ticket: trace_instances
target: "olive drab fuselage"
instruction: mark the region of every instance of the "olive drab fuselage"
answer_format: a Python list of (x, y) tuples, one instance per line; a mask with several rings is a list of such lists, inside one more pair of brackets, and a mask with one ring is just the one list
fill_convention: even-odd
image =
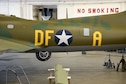
[(126, 18), (126, 12), (121, 12), (123, 13), (107, 15), (99, 16), (86, 17), (80, 18), (68, 19), (60, 20), (42, 21), (37, 21), (27, 20), (19, 18), (12, 16), (8, 16), (0, 15), (0, 39), (4, 39), (28, 46), (31, 47), (28, 49), (43, 48), (53, 46), (65, 47), (74, 46), (93, 46), (91, 47), (99, 46), (99, 47), (107, 45), (126, 45), (126, 21), (125, 16)]

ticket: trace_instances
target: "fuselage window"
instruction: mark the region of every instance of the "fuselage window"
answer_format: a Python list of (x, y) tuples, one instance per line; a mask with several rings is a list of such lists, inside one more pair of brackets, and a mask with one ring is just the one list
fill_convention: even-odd
[(86, 36), (90, 36), (90, 29), (88, 28), (84, 28), (83, 31), (84, 34), (82, 35)]
[(8, 24), (7, 27), (9, 29), (13, 29), (14, 27), (14, 25), (12, 24)]

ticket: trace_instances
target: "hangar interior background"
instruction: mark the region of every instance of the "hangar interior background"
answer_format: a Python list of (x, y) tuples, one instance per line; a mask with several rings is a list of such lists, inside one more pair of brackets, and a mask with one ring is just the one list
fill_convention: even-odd
[(0, 14), (13, 15), (27, 19), (36, 20), (41, 20), (41, 9), (45, 9), (44, 8), (53, 10), (52, 15), (53, 15), (52, 19), (62, 19), (66, 18), (81, 17), (89, 16), (100, 15), (116, 13), (121, 12), (126, 10), (126, 1), (124, 0), (92, 0), (53, 0), (53, 2), (50, 0), (0, 0)]
[[(49, 75), (48, 69), (59, 63), (63, 65), (64, 67), (68, 67), (71, 69), (70, 74), (72, 78), (71, 80), (71, 84), (102, 84), (126, 84), (126, 73), (121, 72), (117, 72), (113, 69), (107, 69), (102, 66), (102, 64), (106, 61), (108, 61), (108, 54), (110, 54), (113, 56), (111, 57), (113, 64), (114, 62), (116, 66), (117, 65), (122, 57), (122, 53), (113, 52), (97, 51), (89, 51), (84, 54), (84, 56), (81, 52), (59, 53), (53, 53), (52, 55), (52, 59), (49, 59), (51, 60), (45, 62), (41, 62), (36, 59), (34, 54), (30, 53), (29, 54), (23, 53), (6, 53), (2, 55), (0, 55), (5, 61), (0, 60), (0, 70), (5, 67), (5, 65), (9, 66), (16, 65), (22, 65), (27, 74), (32, 84), (48, 84), (48, 82), (47, 78)], [(14, 15), (17, 17), (19, 17), (32, 20), (41, 20), (48, 19), (50, 16), (49, 11), (53, 11), (51, 13), (51, 19), (62, 19), (66, 18), (83, 17), (98, 15), (102, 15), (116, 13), (121, 12), (126, 10), (126, 0), (53, 0), (53, 3), (52, 0), (0, 0), (0, 14), (10, 15)], [(6, 80), (5, 72), (0, 72), (0, 84), (5, 84), (5, 78)], [(7, 79), (11, 82), (8, 84), (16, 84), (13, 82), (18, 81), (13, 76), (13, 74), (10, 74), (10, 79)], [(21, 77), (23, 78), (22, 74), (20, 73)], [(25, 81), (23, 80), (23, 82), (27, 82)]]

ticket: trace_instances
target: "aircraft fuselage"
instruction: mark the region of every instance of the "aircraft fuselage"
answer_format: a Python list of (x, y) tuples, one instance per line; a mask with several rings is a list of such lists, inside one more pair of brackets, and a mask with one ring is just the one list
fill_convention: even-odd
[[(27, 45), (31, 47), (36, 50), (38, 49), (39, 50), (56, 51), (73, 51), (92, 50), (103, 50), (116, 49), (125, 48), (126, 46), (126, 21), (125, 16), (126, 18), (126, 12), (124, 12), (122, 13), (109, 15), (99, 16), (88, 17), (80, 18), (68, 19), (62, 20), (42, 21), (36, 21), (26, 20), (18, 18), (11, 16), (10, 17), (0, 16), (0, 36), (1, 38), (19, 41), (19, 43), (26, 42), (24, 43), (28, 43), (24, 45)], [(26, 51), (30, 51), (28, 50), (23, 50)]]

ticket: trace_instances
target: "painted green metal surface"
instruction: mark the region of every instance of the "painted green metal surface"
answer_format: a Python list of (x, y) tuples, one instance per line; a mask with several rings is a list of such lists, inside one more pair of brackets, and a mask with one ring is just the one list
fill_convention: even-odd
[[(78, 18), (68, 19), (60, 20), (42, 21), (37, 21), (27, 20), (11, 16), (0, 15), (0, 51), (9, 49), (16, 50), (17, 50), (20, 52), (28, 51), (29, 50), (54, 46), (62, 48), (62, 45), (58, 45), (56, 42), (56, 35), (58, 31), (63, 30), (65, 31), (66, 35), (67, 35), (66, 31), (65, 30), (69, 31), (72, 35), (72, 42), (67, 44), (65, 47), (77, 46), (92, 46), (93, 49), (94, 38), (94, 33), (98, 31), (103, 36), (99, 39), (101, 39), (100, 47), (108, 45), (126, 45), (126, 11), (121, 13), (108, 15), (97, 16)], [(90, 33), (89, 36), (84, 36), (84, 28), (88, 28)], [(35, 33), (36, 30), (41, 30), (43, 34), (44, 35), (42, 35), (36, 34), (37, 35), (38, 35), (38, 39), (37, 37), (36, 39)], [(35, 39), (41, 40), (43, 41), (41, 44), (36, 46), (35, 43)], [(8, 28), (8, 25), (13, 25), (13, 27), (12, 29)], [(98, 40), (94, 40), (96, 41), (95, 46), (98, 46)], [(51, 31), (52, 33), (49, 32)], [(97, 34), (96, 37), (97, 39)]]
[(63, 68), (62, 65), (58, 64), (55, 66), (55, 84), (68, 84), (67, 73)]

